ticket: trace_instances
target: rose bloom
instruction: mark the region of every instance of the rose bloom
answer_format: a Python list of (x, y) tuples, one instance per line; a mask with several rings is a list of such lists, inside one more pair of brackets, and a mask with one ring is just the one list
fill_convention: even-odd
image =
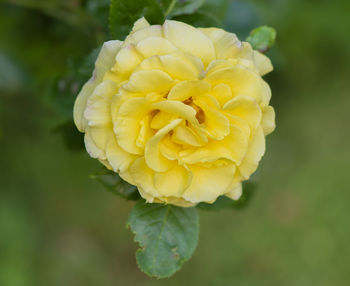
[(275, 117), (274, 110), (269, 104), (271, 93), (269, 85), (260, 77), (273, 69), (270, 60), (258, 51), (254, 51), (249, 43), (239, 41), (236, 35), (217, 28), (195, 28), (185, 23), (167, 20), (163, 25), (151, 25), (142, 17), (136, 23), (124, 42), (116, 40), (105, 42), (96, 61), (93, 76), (83, 87), (76, 100), (74, 108), (74, 120), (78, 129), (85, 134), (85, 145), (90, 156), (97, 159), (109, 169), (119, 173), (120, 177), (131, 184), (136, 185), (142, 197), (149, 203), (166, 203), (186, 207), (202, 202), (213, 203), (221, 194), (236, 200), (242, 195), (241, 182), (248, 179), (256, 169), (265, 149), (265, 136), (275, 129)]

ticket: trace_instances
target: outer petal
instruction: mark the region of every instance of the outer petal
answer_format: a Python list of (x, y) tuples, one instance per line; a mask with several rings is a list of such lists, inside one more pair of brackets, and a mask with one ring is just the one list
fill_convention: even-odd
[(175, 197), (181, 197), (184, 191), (188, 188), (191, 183), (192, 179), (192, 173), (187, 170), (183, 167), (178, 165), (174, 165), (174, 167), (163, 173), (155, 172), (154, 175), (154, 185), (156, 189), (157, 189), (161, 196), (168, 197), (174, 196)]
[(235, 182), (234, 185), (235, 186), (230, 188), (232, 189), (227, 193), (225, 195), (230, 198), (234, 200), (238, 200), (241, 196), (242, 194), (242, 184), (239, 182)]
[(181, 22), (166, 20), (163, 26), (164, 35), (168, 39), (176, 46), (180, 49), (202, 59), (204, 65), (208, 65), (211, 61), (215, 59), (215, 50), (212, 42), (207, 36), (197, 29), (191, 26)]
[(155, 187), (154, 186), (153, 181), (154, 171), (148, 167), (143, 156), (134, 161), (130, 167), (129, 172), (139, 190), (141, 195), (149, 202), (153, 202), (154, 197), (159, 197), (159, 193)]
[(116, 93), (118, 89), (115, 83), (111, 81), (104, 81), (98, 85), (95, 89), (92, 94), (88, 99), (86, 109), (84, 113), (85, 118), (88, 122), (88, 126), (102, 126), (111, 123), (110, 105), (112, 96)]
[(132, 32), (135, 32), (144, 28), (150, 27), (150, 25), (147, 20), (143, 17), (139, 19), (134, 23), (132, 30)]
[(95, 69), (92, 78), (84, 85), (77, 98), (74, 105), (74, 110), (73, 115), (75, 124), (80, 132), (84, 132), (87, 122), (83, 115), (84, 115), (85, 110), (88, 98), (92, 93), (95, 88), (102, 80), (102, 78), (107, 70), (109, 70), (114, 64), (114, 60), (115, 56), (122, 45), (122, 41), (109, 41), (104, 43), (102, 47), (98, 57), (95, 63)]
[(108, 78), (113, 79), (118, 82), (121, 80), (125, 80), (142, 61), (143, 57), (138, 51), (135, 47), (134, 45), (130, 44), (125, 46), (118, 52), (118, 53), (116, 57), (116, 62), (114, 66), (113, 67), (111, 72), (106, 74), (105, 78)]
[(205, 34), (213, 41), (216, 53), (216, 58), (219, 59), (223, 59), (232, 58), (236, 57), (238, 53), (242, 50), (242, 44), (238, 39), (236, 35), (232, 33), (229, 33), (221, 29), (215, 28), (201, 28), (200, 30)]
[(264, 131), (265, 136), (273, 132), (275, 128), (275, 112), (273, 108), (274, 107), (268, 106), (267, 107), (263, 109), (263, 116), (262, 120), (261, 125)]
[(259, 71), (260, 75), (262, 75), (262, 76), (272, 71), (273, 69), (272, 63), (271, 63), (270, 59), (261, 53), (257, 51), (254, 51), (254, 61)]
[(262, 157), (265, 151), (265, 139), (263, 131), (261, 127), (260, 128), (259, 126), (250, 142), (249, 146), (248, 151), (240, 166), (239, 167), (240, 174), (242, 175), (244, 179), (248, 179), (251, 174), (257, 169), (258, 164)]
[(251, 129), (251, 130), (255, 130), (261, 122), (262, 114), (260, 107), (257, 103), (255, 99), (250, 97), (240, 95), (235, 97), (224, 105), (224, 110), (228, 111), (231, 114), (239, 117), (245, 120), (249, 125)]
[(86, 149), (89, 154), (92, 158), (97, 158), (101, 160), (106, 160), (105, 149), (110, 138), (113, 134), (112, 129), (109, 127), (87, 127), (84, 139)]
[(162, 29), (160, 25), (153, 25), (151, 26), (150, 26), (139, 29), (132, 33), (128, 35), (124, 42), (123, 46), (131, 44), (137, 45), (136, 44), (139, 42), (149, 37), (162, 37)]
[(131, 163), (138, 157), (134, 155), (127, 152), (120, 147), (117, 142), (113, 135), (109, 141), (106, 147), (106, 156), (108, 160), (109, 163), (115, 172), (124, 172), (128, 169), (131, 164)]
[(194, 203), (203, 202), (210, 202), (214, 201), (218, 196), (223, 194), (227, 188), (231, 184), (235, 171), (235, 167), (233, 163), (228, 165), (220, 166), (216, 167), (212, 166), (208, 168), (206, 167), (195, 165), (190, 165), (189, 168), (193, 175), (192, 182), (190, 186), (183, 195), (185, 199)]

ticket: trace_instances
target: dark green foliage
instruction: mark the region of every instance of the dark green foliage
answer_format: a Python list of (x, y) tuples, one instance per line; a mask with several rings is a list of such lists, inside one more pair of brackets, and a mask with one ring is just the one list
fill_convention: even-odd
[(112, 171), (105, 169), (103, 170), (95, 173), (89, 176), (93, 179), (95, 179), (98, 181), (109, 191), (116, 195), (128, 200), (138, 200), (140, 197), (139, 193), (136, 187), (132, 185), (121, 179), (119, 175), (116, 173)]
[(163, 22), (164, 18), (163, 13), (159, 4), (156, 0), (147, 0), (143, 1), (135, 0), (112, 0), (111, 3), (109, 17), (109, 25), (110, 35), (112, 39), (116, 39), (123, 40), (129, 33), (135, 21), (144, 16), (150, 23), (155, 24), (159, 24)]
[(73, 121), (74, 120), (68, 120), (68, 121), (56, 127), (54, 130), (55, 133), (59, 133), (62, 135), (63, 141), (68, 149), (72, 151), (80, 151), (84, 150), (84, 134), (79, 132), (76, 127)]

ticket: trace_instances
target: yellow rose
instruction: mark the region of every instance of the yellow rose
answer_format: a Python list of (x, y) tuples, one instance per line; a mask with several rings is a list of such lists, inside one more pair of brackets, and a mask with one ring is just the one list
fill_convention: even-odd
[(77, 97), (74, 108), (74, 120), (78, 129), (85, 134), (85, 146), (91, 157), (96, 158), (108, 168), (113, 170), (129, 183), (137, 186), (141, 196), (149, 202), (162, 202), (187, 207), (202, 202), (212, 203), (222, 194), (234, 199), (238, 199), (242, 192), (241, 182), (248, 179), (256, 169), (265, 149), (265, 135), (275, 130), (274, 110), (269, 104), (271, 93), (269, 85), (260, 77), (273, 69), (270, 60), (259, 52), (253, 50), (249, 43), (239, 41), (235, 35), (216, 28), (195, 28), (182, 22), (167, 21), (162, 25), (150, 25), (143, 17), (134, 24), (133, 29), (125, 41), (109, 41), (104, 44), (96, 61), (93, 76), (84, 86)]

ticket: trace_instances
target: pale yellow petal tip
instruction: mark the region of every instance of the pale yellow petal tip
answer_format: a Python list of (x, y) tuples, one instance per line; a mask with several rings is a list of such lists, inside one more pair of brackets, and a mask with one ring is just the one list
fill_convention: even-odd
[(275, 112), (273, 107), (271, 106), (267, 106), (264, 111), (262, 120), (261, 125), (263, 129), (264, 133), (265, 136), (271, 133), (275, 130), (276, 126), (275, 121)]
[(132, 32), (135, 32), (144, 28), (146, 28), (150, 26), (149, 22), (143, 17), (139, 19), (134, 23), (132, 30)]
[(233, 200), (237, 200), (241, 197), (242, 193), (242, 184), (239, 184), (236, 188), (225, 194), (228, 197)]
[(271, 61), (268, 57), (261, 53), (257, 51), (254, 51), (254, 60), (255, 64), (258, 69), (261, 76), (263, 76), (273, 70), (273, 67)]

